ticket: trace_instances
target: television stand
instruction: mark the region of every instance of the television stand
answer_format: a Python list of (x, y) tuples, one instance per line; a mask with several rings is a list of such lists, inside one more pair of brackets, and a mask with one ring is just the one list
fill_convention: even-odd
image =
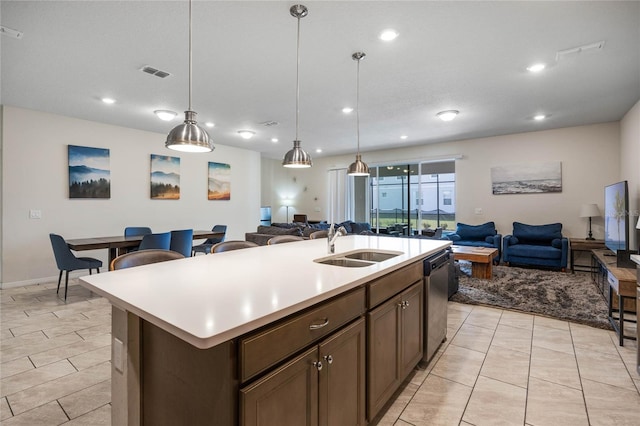
[[(637, 340), (635, 336), (629, 336), (624, 334), (624, 322), (636, 322), (635, 320), (625, 319), (624, 314), (636, 314), (637, 310), (636, 302), (637, 292), (637, 283), (636, 270), (631, 268), (619, 268), (617, 265), (617, 259), (605, 254), (611, 251), (607, 250), (592, 250), (592, 260), (597, 271), (592, 276), (600, 291), (608, 302), (608, 315), (611, 323), (619, 338), (619, 345), (623, 346), (623, 339)], [(618, 316), (614, 316), (614, 310), (617, 310)]]

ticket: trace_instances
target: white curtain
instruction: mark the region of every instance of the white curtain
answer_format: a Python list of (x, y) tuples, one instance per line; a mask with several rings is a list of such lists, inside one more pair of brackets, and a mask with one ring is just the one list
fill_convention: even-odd
[(353, 202), (354, 180), (347, 175), (347, 168), (343, 169), (337, 169), (329, 170), (328, 174), (329, 182), (329, 212), (328, 223), (340, 223), (354, 216), (354, 206)]

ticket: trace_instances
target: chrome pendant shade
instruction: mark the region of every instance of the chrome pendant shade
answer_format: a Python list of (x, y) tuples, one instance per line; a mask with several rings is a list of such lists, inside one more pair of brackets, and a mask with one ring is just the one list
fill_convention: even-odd
[(293, 148), (285, 154), (282, 163), (283, 167), (292, 168), (307, 168), (312, 166), (312, 161), (311, 156), (300, 147), (300, 141), (298, 137), (299, 109), (299, 58), (300, 36), (300, 19), (308, 15), (308, 9), (302, 5), (295, 5), (290, 8), (290, 14), (297, 19), (297, 38), (296, 61), (296, 113), (295, 122), (296, 130), (295, 139), (293, 142)]
[(196, 118), (197, 113), (193, 111), (191, 106), (192, 88), (192, 4), (191, 0), (189, 2), (189, 107), (185, 114), (185, 118), (184, 123), (177, 126), (169, 132), (165, 145), (169, 149), (185, 152), (210, 152), (214, 150), (213, 144), (206, 130), (197, 125)]
[(356, 102), (356, 112), (357, 134), (357, 148), (356, 161), (348, 167), (347, 174), (351, 176), (369, 176), (370, 174), (368, 165), (362, 161), (359, 149), (360, 145), (359, 118), (359, 70), (360, 62), (366, 55), (362, 52), (357, 52), (352, 54), (352, 59), (357, 61), (357, 79)]

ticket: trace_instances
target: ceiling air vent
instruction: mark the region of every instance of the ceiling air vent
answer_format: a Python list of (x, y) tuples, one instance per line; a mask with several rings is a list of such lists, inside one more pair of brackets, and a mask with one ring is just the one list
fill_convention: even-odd
[(170, 76), (171, 74), (165, 71), (159, 70), (153, 67), (149, 66), (145, 66), (140, 70), (143, 72), (160, 78), (164, 78)]
[(556, 52), (556, 61), (567, 58), (576, 56), (582, 53), (591, 52), (598, 52), (603, 50), (605, 44), (605, 40), (585, 45), (567, 49)]
[(268, 120), (270, 121), (266, 121), (259, 123), (261, 125), (267, 127), (275, 126), (279, 124), (277, 121)]

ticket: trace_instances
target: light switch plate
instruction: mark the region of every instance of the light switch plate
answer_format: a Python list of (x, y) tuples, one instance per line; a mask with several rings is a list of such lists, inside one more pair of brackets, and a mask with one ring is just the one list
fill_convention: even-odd
[(112, 352), (112, 358), (113, 366), (118, 372), (123, 373), (124, 367), (124, 343), (117, 338), (113, 338)]
[(481, 208), (475, 208), (475, 214), (478, 215), (482, 215), (483, 213), (483, 209)]
[(41, 210), (31, 209), (29, 212), (29, 218), (32, 219), (40, 219), (42, 218), (42, 214)]

